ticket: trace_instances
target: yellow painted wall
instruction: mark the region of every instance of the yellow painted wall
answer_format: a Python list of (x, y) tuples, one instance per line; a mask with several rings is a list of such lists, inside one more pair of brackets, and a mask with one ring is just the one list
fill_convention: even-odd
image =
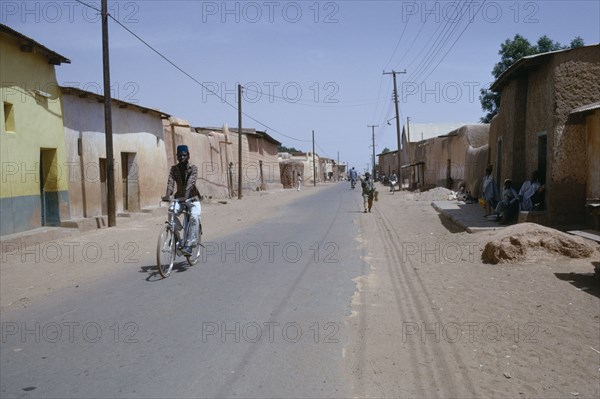
[[(36, 195), (40, 195), (39, 178), (39, 166), (40, 148), (55, 148), (57, 165), (50, 174), (46, 191), (66, 191), (68, 187), (68, 178), (64, 164), (66, 157), (61, 101), (53, 65), (48, 64), (48, 58), (39, 54), (22, 52), (12, 37), (0, 33), (0, 96), (3, 106), (6, 101), (13, 105), (15, 132), (6, 131), (5, 123), (4, 106), (0, 107), (0, 154), (2, 169), (0, 189), (0, 198), (6, 198)], [(49, 99), (35, 93), (35, 89), (51, 94)]]

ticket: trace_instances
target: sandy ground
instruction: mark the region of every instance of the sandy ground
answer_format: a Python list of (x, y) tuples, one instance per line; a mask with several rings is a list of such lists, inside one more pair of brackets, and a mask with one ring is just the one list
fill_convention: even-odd
[(486, 242), (495, 239), (501, 232), (466, 233), (447, 223), (431, 208), (429, 196), (403, 192), (391, 195), (380, 185), (380, 201), (375, 203), (374, 214), (365, 214), (359, 221), (361, 234), (359, 243), (371, 268), (371, 273), (356, 280), (358, 290), (353, 298), (352, 315), (348, 320), (354, 332), (345, 356), (349, 359), (347, 371), (353, 377), (355, 397), (478, 397), (513, 398), (600, 397), (600, 322), (599, 285), (592, 275), (595, 263), (600, 260), (598, 252), (591, 258), (575, 260), (556, 255), (549, 256), (542, 251), (519, 263), (492, 265), (481, 262), (481, 254)]
[[(91, 231), (76, 237), (46, 242), (25, 248), (19, 248), (17, 252), (1, 254), (0, 281), (0, 310), (12, 307), (27, 307), (52, 292), (65, 288), (88, 284), (109, 274), (118, 272), (121, 267), (141, 267), (142, 263), (155, 262), (156, 240), (161, 227), (166, 219), (166, 206), (163, 216), (144, 215), (134, 219), (118, 218), (116, 227)], [(203, 241), (210, 241), (257, 223), (279, 212), (282, 206), (300, 197), (311, 195), (329, 185), (322, 185), (303, 187), (300, 192), (293, 190), (278, 190), (244, 193), (243, 200), (233, 199), (222, 200), (227, 204), (223, 204), (216, 200), (202, 202)]]

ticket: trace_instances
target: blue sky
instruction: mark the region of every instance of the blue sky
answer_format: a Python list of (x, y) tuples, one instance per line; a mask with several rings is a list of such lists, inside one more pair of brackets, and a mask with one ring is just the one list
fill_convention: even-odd
[[(362, 170), (370, 161), (371, 129), (366, 126), (375, 123), (376, 151), (396, 148), (395, 121), (389, 127), (385, 122), (394, 117), (391, 76), (381, 74), (392, 69), (408, 72), (398, 75), (401, 120), (405, 123), (407, 115), (415, 123), (477, 122), (483, 114), (478, 98), (479, 89), (490, 84), (493, 65), (499, 60), (498, 51), (502, 42), (518, 33), (534, 42), (544, 34), (565, 45), (578, 35), (589, 45), (600, 43), (600, 1), (440, 1), (204, 1), (150, 0), (146, 1), (109, 1), (109, 10), (113, 16), (197, 80), (232, 104), (236, 103), (235, 87), (238, 82), (245, 86), (243, 111), (268, 127), (244, 117), (244, 126), (265, 130), (285, 145), (307, 151), (311, 148), (311, 130), (315, 130), (318, 153), (334, 158), (340, 153), (340, 159)], [(159, 57), (112, 20), (110, 24), (111, 76), (114, 97), (163, 111), (188, 120), (195, 126), (237, 126), (237, 111)], [(102, 86), (101, 26), (96, 12), (74, 1), (4, 1), (0, 4), (1, 22), (33, 38), (73, 61), (56, 68), (59, 83), (98, 92)], [(101, 3), (97, 0), (85, 2), (99, 9)], [(459, 9), (466, 18), (457, 18)]]

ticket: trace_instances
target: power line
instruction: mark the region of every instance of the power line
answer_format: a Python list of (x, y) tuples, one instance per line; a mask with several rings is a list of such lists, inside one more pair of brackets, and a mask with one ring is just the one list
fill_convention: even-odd
[[(424, 59), (421, 64), (425, 63), (422, 68), (414, 73), (411, 77), (414, 80), (418, 80), (433, 63), (435, 58), (438, 56), (446, 44), (450, 39), (460, 24), (468, 13), (473, 0), (468, 5), (466, 0), (462, 5), (460, 10), (461, 14), (457, 21), (451, 25), (447, 24), (446, 27), (449, 29), (445, 29), (445, 36), (441, 39), (443, 31), (439, 34), (437, 41), (437, 45), (432, 46), (428, 55)], [(426, 77), (430, 76), (452, 48), (455, 45), (453, 44), (436, 65)], [(460, 38), (466, 29), (471, 23), (473, 21), (468, 21), (467, 24), (454, 43)], [(478, 12), (487, 0), (481, 3), (481, 5), (477, 11)], [(425, 78), (420, 81), (422, 82), (427, 78)]]
[[(209, 92), (217, 97), (232, 108), (237, 111), (238, 109), (235, 105), (231, 104), (217, 93), (211, 90), (164, 55), (153, 47), (147, 42), (134, 32), (124, 25), (110, 14), (107, 15), (120, 26), (137, 39), (172, 66), (186, 76)], [(310, 142), (310, 140), (304, 140), (285, 134), (244, 112), (242, 114), (251, 120), (268, 129), (287, 138), (301, 142)], [(75, 0), (83, 5), (95, 10), (98, 11), (96, 8), (80, 0)]]
[[(436, 65), (431, 71), (423, 80), (424, 81), (433, 73), (448, 54), (453, 48), (460, 38), (464, 33), (469, 26), (470, 26), (471, 22), (469, 22), (463, 29), (459, 35), (454, 42), (453, 42), (451, 46), (442, 57)], [(488, 0), (484, 0), (481, 5), (478, 9), (477, 12), (481, 9), (486, 2)]]

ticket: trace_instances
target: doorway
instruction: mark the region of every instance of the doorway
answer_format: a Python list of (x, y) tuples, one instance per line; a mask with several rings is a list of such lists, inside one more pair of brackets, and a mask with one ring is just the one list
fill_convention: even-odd
[(56, 160), (56, 149), (40, 149), (39, 175), (40, 191), (40, 198), (41, 226), (60, 226), (60, 222), (58, 190), (58, 168)]
[(537, 169), (539, 173), (540, 179), (542, 184), (545, 184), (546, 173), (547, 163), (547, 136), (545, 133), (538, 136), (538, 164)]
[(100, 198), (101, 204), (101, 215), (108, 215), (107, 202), (107, 167), (106, 158), (100, 158), (99, 161), (100, 193), (101, 199)]
[(502, 175), (503, 151), (503, 143), (502, 138), (499, 138), (497, 142), (497, 148), (496, 163), (495, 168), (496, 166), (496, 182), (501, 182)]
[(123, 202), (123, 210), (134, 212), (140, 210), (139, 187), (138, 170), (136, 160), (136, 153), (121, 152), (121, 172), (122, 180)]

